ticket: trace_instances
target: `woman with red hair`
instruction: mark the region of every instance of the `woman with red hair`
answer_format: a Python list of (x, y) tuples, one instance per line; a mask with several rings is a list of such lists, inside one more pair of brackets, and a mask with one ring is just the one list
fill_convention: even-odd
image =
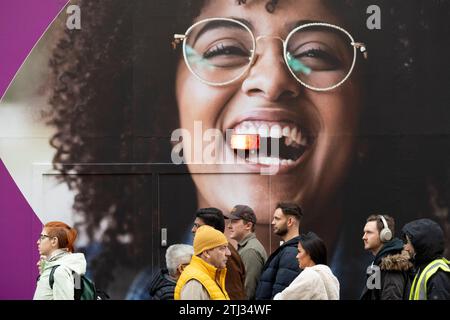
[[(41, 258), (39, 262), (40, 276), (37, 282), (37, 287), (33, 299), (36, 300), (74, 300), (74, 274), (83, 275), (86, 271), (86, 260), (83, 253), (73, 253), (74, 249), (73, 245), (77, 236), (77, 231), (66, 224), (62, 222), (55, 221), (47, 223), (44, 227), (37, 241), (38, 248)], [(51, 285), (50, 276), (53, 271), (53, 282)]]

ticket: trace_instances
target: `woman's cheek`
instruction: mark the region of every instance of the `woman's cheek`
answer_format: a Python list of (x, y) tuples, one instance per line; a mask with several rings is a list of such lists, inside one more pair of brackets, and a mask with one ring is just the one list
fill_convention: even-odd
[(223, 109), (226, 108), (228, 102), (236, 91), (229, 87), (214, 87), (207, 85), (190, 75), (189, 71), (185, 68), (180, 68), (177, 78), (177, 98), (179, 109), (181, 125), (182, 127), (187, 128), (193, 127), (193, 121), (202, 121), (202, 126), (205, 128), (213, 128), (217, 127), (218, 119), (222, 113)]

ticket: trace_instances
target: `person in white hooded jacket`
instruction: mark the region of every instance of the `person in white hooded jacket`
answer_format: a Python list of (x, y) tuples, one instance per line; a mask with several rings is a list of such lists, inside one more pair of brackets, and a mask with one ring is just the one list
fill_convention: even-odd
[[(64, 223), (55, 221), (47, 223), (44, 227), (37, 241), (38, 248), (41, 258), (38, 263), (40, 272), (35, 293), (33, 299), (36, 300), (74, 300), (74, 274), (83, 275), (86, 271), (86, 259), (82, 253), (73, 253), (74, 250), (73, 245), (77, 236), (77, 231)], [(58, 265), (54, 272), (54, 281), (52, 288), (49, 280), (52, 268)]]
[(298, 245), (298, 253), (296, 257), (299, 263), (299, 268), (304, 270), (293, 280), (291, 284), (282, 291), (274, 296), (274, 300), (339, 300), (339, 295), (340, 285), (338, 280), (333, 274), (331, 270), (327, 265), (327, 252), (326, 247), (322, 239), (318, 237), (315, 233), (310, 232), (305, 235), (301, 235)]

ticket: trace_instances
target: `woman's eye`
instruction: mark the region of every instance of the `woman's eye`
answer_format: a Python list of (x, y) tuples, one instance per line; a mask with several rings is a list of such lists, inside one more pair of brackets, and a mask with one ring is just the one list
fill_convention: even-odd
[(310, 49), (300, 53), (295, 56), (298, 60), (302, 61), (303, 64), (307, 66), (313, 70), (320, 71), (326, 71), (339, 69), (341, 65), (340, 61), (335, 55), (321, 49)]
[(243, 49), (237, 46), (229, 45), (220, 44), (216, 45), (212, 48), (208, 50), (203, 54), (203, 58), (207, 59), (219, 56), (243, 56), (247, 57), (248, 53)]

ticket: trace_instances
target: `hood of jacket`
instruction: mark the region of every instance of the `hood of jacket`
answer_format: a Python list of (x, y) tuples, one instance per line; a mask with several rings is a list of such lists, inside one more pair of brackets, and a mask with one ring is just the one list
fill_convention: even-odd
[(403, 243), (400, 239), (396, 238), (395, 238), (390, 241), (386, 242), (381, 249), (377, 254), (375, 257), (374, 262), (375, 265), (380, 265), (382, 259), (388, 255), (392, 255), (401, 253), (403, 249)]
[(82, 275), (86, 273), (86, 261), (85, 257), (83, 253), (72, 253), (64, 251), (61, 251), (52, 256), (45, 264), (45, 269), (50, 269), (54, 266), (58, 265), (63, 266), (76, 273)]
[(409, 253), (405, 251), (403, 251), (403, 252), (399, 254), (389, 255), (386, 256), (381, 259), (380, 268), (381, 270), (392, 271), (408, 271), (412, 269), (413, 268), (413, 264), (411, 263)]
[(423, 265), (443, 256), (444, 248), (445, 248), (443, 231), (439, 225), (439, 224), (429, 219), (419, 219), (408, 223), (402, 228), (402, 234), (408, 236), (414, 248), (416, 254), (414, 258), (414, 263), (417, 267)]

